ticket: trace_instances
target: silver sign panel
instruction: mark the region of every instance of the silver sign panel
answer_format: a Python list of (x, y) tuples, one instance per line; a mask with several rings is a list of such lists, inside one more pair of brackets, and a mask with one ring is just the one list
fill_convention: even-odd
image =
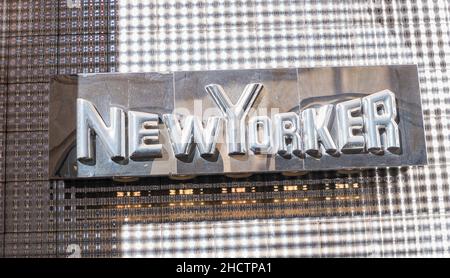
[(178, 176), (208, 174), (234, 174), (260, 172), (296, 172), (419, 165), (426, 164), (427, 160), (417, 69), (415, 65), (388, 66), (212, 71), (201, 71), (166, 73), (96, 74), (56, 77), (51, 84), (50, 109), (50, 172), (53, 178), (120, 177), (132, 177), (165, 175)]

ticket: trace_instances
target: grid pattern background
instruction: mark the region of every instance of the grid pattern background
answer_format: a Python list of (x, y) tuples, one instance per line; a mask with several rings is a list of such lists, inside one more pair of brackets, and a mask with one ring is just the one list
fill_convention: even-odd
[[(354, 0), (332, 1), (294, 0), (183, 0), (173, 1), (151, 0), (0, 0), (0, 257), (125, 257), (304, 256), (328, 257), (333, 256), (450, 256), (450, 163), (446, 161), (450, 153), (450, 3), (446, 0)], [(296, 177), (277, 175), (256, 175), (241, 179), (213, 176), (184, 181), (175, 181), (165, 178), (151, 178), (129, 183), (121, 183), (109, 180), (56, 182), (48, 181), (48, 83), (52, 75), (92, 72), (119, 72), (334, 66), (356, 66), (412, 63), (418, 65), (429, 163), (426, 167), (395, 168), (353, 172), (322, 172)]]

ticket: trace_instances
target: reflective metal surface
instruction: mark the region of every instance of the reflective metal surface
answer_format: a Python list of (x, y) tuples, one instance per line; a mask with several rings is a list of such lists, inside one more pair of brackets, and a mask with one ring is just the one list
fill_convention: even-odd
[[(50, 99), (50, 174), (55, 178), (210, 174), (341, 169), (422, 165), (427, 163), (419, 87), (416, 66), (406, 66), (352, 67), (296, 69), (215, 71), (193, 72), (79, 75), (72, 77), (57, 77), (52, 84)], [(377, 78), (360, 78), (369, 75)]]
[[(81, 146), (75, 140), (78, 131), (75, 126), (77, 111), (75, 104), (77, 98), (81, 98), (93, 103), (107, 126), (111, 125), (110, 106), (120, 107), (128, 112), (132, 110), (154, 114), (162, 114), (172, 112), (173, 108), (173, 85), (171, 75), (159, 74), (129, 74), (125, 75), (115, 74), (92, 75), (67, 77), (57, 77), (51, 86), (50, 119), (52, 126), (49, 130), (51, 160), (50, 167), (62, 176), (69, 177), (87, 177), (161, 175), (166, 175), (170, 173), (175, 173), (173, 161), (173, 154), (169, 146), (163, 147), (160, 156), (144, 162), (132, 160), (132, 159), (118, 163), (112, 161), (101, 140), (95, 140), (95, 161), (92, 165), (77, 162), (77, 154), (75, 146)], [(163, 124), (159, 121), (159, 141), (163, 144), (169, 143), (167, 129), (163, 129)]]

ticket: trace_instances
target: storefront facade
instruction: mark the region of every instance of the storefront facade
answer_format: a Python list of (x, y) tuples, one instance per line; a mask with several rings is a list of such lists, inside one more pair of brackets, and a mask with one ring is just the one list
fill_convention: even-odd
[[(450, 189), (446, 158), (450, 147), (448, 109), (450, 90), (448, 66), (450, 59), (450, 4), (446, 1), (345, 1), (338, 3), (315, 1), (197, 1), (58, 0), (16, 1), (0, 0), (0, 150), (0, 256), (9, 257), (169, 257), (177, 256), (218, 257), (250, 256), (254, 257), (295, 256), (318, 257), (341, 256), (386, 257), (401, 256), (449, 256), (449, 234)], [(138, 178), (54, 179), (51, 172), (49, 124), (51, 117), (51, 81), (57, 76), (73, 74), (199, 71), (350, 67), (386, 66), (384, 65), (417, 65), (426, 160), (422, 167), (400, 162), (404, 167), (371, 167), (353, 170), (343, 169), (321, 170), (319, 165), (312, 171), (251, 171), (182, 176), (158, 175)]]

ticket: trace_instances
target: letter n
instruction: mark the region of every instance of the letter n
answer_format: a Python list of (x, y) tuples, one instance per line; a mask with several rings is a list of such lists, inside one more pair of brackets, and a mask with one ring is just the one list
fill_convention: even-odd
[(125, 115), (122, 109), (115, 107), (111, 107), (110, 110), (109, 125), (106, 124), (92, 103), (79, 97), (77, 100), (77, 159), (83, 163), (93, 163), (95, 160), (95, 135), (99, 139), (108, 155), (115, 161), (120, 161), (126, 158), (125, 137)]

